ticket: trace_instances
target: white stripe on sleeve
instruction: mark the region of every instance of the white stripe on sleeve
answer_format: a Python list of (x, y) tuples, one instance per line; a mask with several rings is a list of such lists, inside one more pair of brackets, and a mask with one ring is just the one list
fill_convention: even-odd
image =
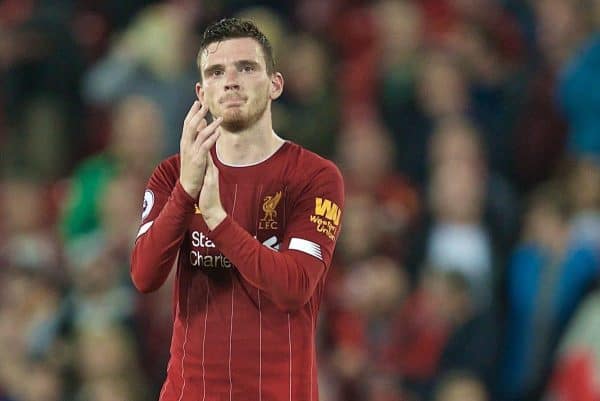
[(144, 234), (149, 230), (153, 223), (153, 220), (142, 225), (139, 230), (136, 238)]
[(288, 249), (300, 251), (308, 254), (322, 261), (323, 259), (320, 245), (311, 241), (299, 238), (291, 238)]

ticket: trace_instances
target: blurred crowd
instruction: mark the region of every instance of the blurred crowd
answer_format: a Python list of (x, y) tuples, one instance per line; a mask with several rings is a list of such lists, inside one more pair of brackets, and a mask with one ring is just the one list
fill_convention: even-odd
[(272, 41), (278, 68), (286, 79), (284, 96), (273, 105), (275, 132), (336, 161), (344, 173), (347, 192), (342, 231), (318, 322), (321, 401), (600, 401), (600, 91), (600, 0), (300, 0), (294, 1), (4, 0), (0, 5), (0, 401), (136, 401), (156, 399), (164, 378), (170, 340), (172, 282), (150, 295), (137, 294), (129, 279), (129, 254), (140, 220), (143, 188), (156, 163), (177, 151), (183, 118), (194, 97), (195, 59), (199, 36), (209, 21), (231, 15), (253, 19)]

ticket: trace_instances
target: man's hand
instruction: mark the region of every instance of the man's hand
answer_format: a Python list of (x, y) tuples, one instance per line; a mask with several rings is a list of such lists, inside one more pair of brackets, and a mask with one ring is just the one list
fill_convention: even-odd
[(212, 230), (222, 222), (226, 218), (226, 213), (222, 206), (220, 199), (219, 184), (219, 175), (218, 170), (214, 164), (212, 157), (208, 154), (207, 161), (206, 172), (199, 199), (199, 207), (202, 213), (202, 215), (209, 229)]
[(185, 191), (194, 198), (197, 198), (203, 185), (203, 181), (206, 173), (206, 162), (209, 151), (216, 142), (220, 134), (218, 128), (222, 120), (221, 116), (208, 125), (205, 117), (209, 107), (206, 104), (201, 106), (199, 101), (195, 101), (188, 113), (184, 121), (180, 146), (181, 169), (180, 170), (180, 182)]

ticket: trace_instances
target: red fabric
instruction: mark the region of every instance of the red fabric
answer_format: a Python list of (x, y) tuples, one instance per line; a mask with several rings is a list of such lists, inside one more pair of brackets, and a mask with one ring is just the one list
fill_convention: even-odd
[(437, 42), (443, 35), (449, 31), (455, 20), (455, 15), (450, 5), (444, 0), (419, 0), (419, 4), (421, 8), (424, 17), (425, 35), (428, 41)]
[[(142, 231), (133, 250), (131, 272), (134, 283), (141, 291), (152, 291), (163, 284), (175, 259), (179, 253), (174, 296), (174, 322), (170, 362), (161, 400), (232, 400), (265, 399), (318, 400), (315, 343), (316, 318), (323, 292), (324, 282), (339, 232), (344, 189), (341, 175), (333, 164), (292, 143), (287, 143), (269, 159), (259, 164), (245, 167), (229, 167), (213, 158), (219, 171), (221, 200), (229, 216), (210, 233), (200, 214), (195, 213), (194, 201), (178, 183), (179, 157), (175, 156), (162, 163), (151, 178), (147, 189), (153, 193), (146, 196), (146, 215), (141, 227), (150, 227)], [(306, 248), (290, 249), (293, 237), (311, 245)], [(278, 252), (264, 245), (278, 246)]]
[(519, 179), (523, 185), (529, 188), (542, 181), (547, 180), (563, 156), (568, 134), (568, 125), (560, 113), (555, 102), (554, 95), (556, 88), (556, 78), (554, 72), (547, 69), (542, 69), (536, 72), (534, 79), (525, 90), (525, 99), (522, 113), (517, 122), (514, 135), (515, 165)]
[(595, 363), (593, 353), (588, 350), (574, 350), (560, 359), (553, 375), (551, 379), (549, 387), (552, 398), (561, 401), (596, 401), (600, 400), (600, 387), (597, 382), (597, 378), (599, 374), (598, 367)]
[(329, 276), (327, 284), (324, 303), (326, 306), (327, 317), (325, 323), (328, 336), (333, 343), (335, 347), (348, 347), (356, 349), (366, 349), (367, 345), (367, 341), (365, 337), (368, 323), (362, 315), (353, 310), (349, 310), (343, 303), (343, 297), (345, 278), (344, 266), (335, 266)]
[(374, 108), (376, 92), (377, 70), (379, 50), (377, 43), (377, 36), (376, 23), (369, 8), (361, 6), (347, 8), (336, 17), (331, 26), (332, 37), (340, 52), (341, 60), (339, 68), (339, 87), (342, 115), (348, 118), (355, 116), (361, 110), (365, 109), (369, 111)]
[(394, 342), (386, 354), (390, 363), (395, 365), (398, 372), (404, 377), (417, 380), (431, 378), (435, 373), (448, 336), (448, 325), (439, 318), (428, 303), (426, 294), (418, 291), (410, 297), (403, 306), (395, 322), (395, 329), (393, 333)]

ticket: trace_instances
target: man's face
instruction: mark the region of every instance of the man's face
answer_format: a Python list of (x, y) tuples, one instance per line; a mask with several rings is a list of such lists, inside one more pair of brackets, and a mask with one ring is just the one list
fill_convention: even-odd
[(208, 104), (209, 110), (214, 117), (222, 116), (223, 120), (221, 124), (227, 131), (238, 132), (251, 126), (262, 117), (271, 99), (271, 79), (266, 70), (266, 65), (261, 46), (252, 38), (237, 38), (209, 44), (202, 54), (200, 64), (203, 81), (198, 91), (201, 101)]

